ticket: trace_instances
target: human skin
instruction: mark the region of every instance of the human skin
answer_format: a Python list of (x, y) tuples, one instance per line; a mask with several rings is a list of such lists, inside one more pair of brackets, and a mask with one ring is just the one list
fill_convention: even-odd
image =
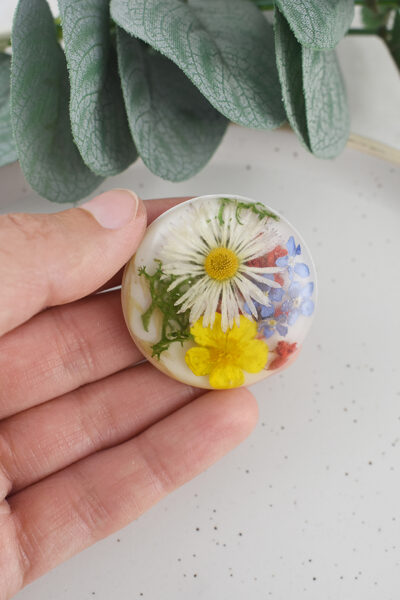
[(123, 320), (119, 291), (97, 292), (119, 284), (123, 266), (134, 253), (144, 233), (146, 224), (183, 199), (171, 198), (143, 202), (127, 190), (114, 190), (83, 206), (48, 215), (11, 214), (0, 217), (0, 600), (8, 600), (20, 589), (64, 560), (131, 522), (166, 495), (207, 468), (248, 436), (257, 421), (257, 403), (247, 389), (205, 392), (170, 379), (145, 361), (132, 341)]

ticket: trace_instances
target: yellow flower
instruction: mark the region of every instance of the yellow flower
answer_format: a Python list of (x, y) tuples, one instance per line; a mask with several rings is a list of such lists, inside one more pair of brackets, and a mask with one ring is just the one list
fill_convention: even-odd
[(266, 365), (268, 356), (268, 347), (266, 343), (255, 338), (257, 331), (256, 323), (241, 314), (239, 327), (236, 322), (230, 330), (223, 332), (221, 325), (221, 314), (216, 312), (213, 326), (203, 327), (203, 317), (196, 321), (190, 331), (199, 346), (189, 349), (185, 356), (186, 363), (195, 375), (200, 376), (209, 375), (210, 384), (213, 388), (224, 389), (238, 387), (244, 383), (244, 371), (251, 373), (256, 373), (262, 370)]

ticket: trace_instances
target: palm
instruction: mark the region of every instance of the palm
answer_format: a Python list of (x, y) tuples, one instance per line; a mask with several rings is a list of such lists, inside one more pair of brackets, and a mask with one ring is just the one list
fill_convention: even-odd
[(169, 379), (147, 363), (140, 363), (142, 357), (130, 338), (123, 321), (118, 290), (91, 296), (43, 311), (0, 338), (0, 557), (0, 599), (8, 598), (24, 585), (68, 557), (134, 519), (169, 492), (208, 466), (245, 436), (254, 421), (254, 404), (246, 402), (245, 391), (203, 393)]

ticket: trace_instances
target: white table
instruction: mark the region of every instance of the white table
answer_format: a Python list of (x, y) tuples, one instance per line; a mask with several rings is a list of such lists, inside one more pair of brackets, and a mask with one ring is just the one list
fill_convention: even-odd
[[(268, 203), (288, 218), (301, 232), (314, 255), (319, 277), (319, 303), (313, 327), (297, 362), (290, 369), (253, 387), (259, 403), (260, 423), (251, 437), (217, 465), (168, 497), (136, 522), (60, 566), (21, 592), (17, 600), (243, 600), (303, 600), (398, 600), (400, 580), (400, 389), (399, 362), (400, 311), (399, 272), (400, 240), (400, 170), (393, 165), (348, 149), (335, 161), (319, 161), (304, 151), (290, 131), (258, 132), (231, 126), (220, 149), (204, 171), (189, 181), (174, 185), (152, 176), (140, 162), (119, 176), (106, 181), (101, 190), (124, 186), (134, 188), (143, 198), (221, 192), (242, 194)], [(340, 55), (349, 81), (351, 105), (360, 108), (353, 121), (354, 132), (378, 136), (394, 146), (400, 135), (399, 118), (392, 124), (399, 84), (391, 76), (394, 68), (383, 48), (356, 39), (343, 42)], [(17, 164), (0, 169), (1, 212), (11, 210), (48, 211), (60, 208), (39, 198), (26, 186)], [(368, 88), (368, 72), (355, 67), (355, 61), (379, 71), (380, 84), (373, 88), (372, 74), (369, 80), (374, 106), (362, 108), (361, 86)]]

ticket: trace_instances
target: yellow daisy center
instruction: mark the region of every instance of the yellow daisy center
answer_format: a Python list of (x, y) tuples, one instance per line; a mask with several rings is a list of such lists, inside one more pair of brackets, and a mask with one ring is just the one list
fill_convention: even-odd
[(223, 281), (232, 278), (237, 273), (239, 266), (239, 260), (235, 252), (230, 249), (223, 247), (217, 247), (210, 251), (205, 260), (204, 267), (206, 272), (210, 278), (220, 281)]

